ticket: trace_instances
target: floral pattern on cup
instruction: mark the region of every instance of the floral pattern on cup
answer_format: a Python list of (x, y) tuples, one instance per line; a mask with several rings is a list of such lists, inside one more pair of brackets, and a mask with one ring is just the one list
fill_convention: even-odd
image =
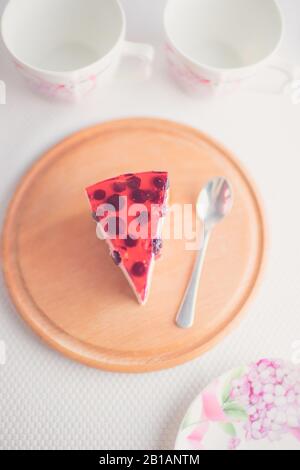
[(91, 74), (76, 81), (68, 80), (62, 80), (56, 83), (34, 74), (31, 70), (27, 70), (25, 66), (16, 61), (15, 60), (15, 65), (20, 71), (33, 91), (38, 92), (51, 98), (57, 98), (68, 101), (75, 101), (89, 93), (96, 88), (98, 79), (106, 70), (102, 70), (99, 74)]
[(169, 65), (174, 73), (178, 76), (179, 79), (183, 79), (188, 82), (193, 86), (198, 85), (211, 85), (212, 81), (203, 77), (195, 72), (190, 68), (186, 65), (181, 62), (180, 61), (175, 50), (174, 50), (170, 44), (166, 43), (166, 49), (168, 60)]
[(206, 77), (193, 69), (191, 64), (186, 63), (184, 60), (172, 46), (172, 45), (167, 42), (165, 46), (167, 57), (167, 61), (172, 75), (178, 83), (184, 87), (189, 92), (193, 93), (198, 91), (203, 92), (206, 94), (215, 94), (217, 90), (221, 94), (231, 93), (237, 90), (244, 80), (234, 80), (226, 82), (217, 81), (216, 79)]
[(281, 441), (287, 437), (292, 439), (300, 449), (300, 368), (283, 361), (264, 359), (248, 367), (236, 369), (210, 385), (194, 403), (182, 423), (177, 444), (182, 448), (203, 450), (211, 448), (213, 441), (217, 434), (219, 443), (229, 450), (238, 449), (242, 443), (257, 441), (273, 443)]

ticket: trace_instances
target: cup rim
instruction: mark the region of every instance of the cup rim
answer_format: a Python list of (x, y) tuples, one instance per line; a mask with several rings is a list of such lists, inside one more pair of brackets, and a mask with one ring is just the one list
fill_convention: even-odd
[(168, 31), (167, 24), (167, 16), (169, 5), (172, 0), (168, 0), (164, 11), (164, 15), (163, 19), (164, 23), (164, 30), (167, 40), (178, 53), (197, 67), (201, 67), (206, 69), (207, 71), (215, 73), (232, 73), (240, 71), (245, 71), (250, 70), (255, 67), (259, 66), (264, 63), (275, 54), (278, 50), (282, 42), (284, 33), (285, 25), (282, 12), (277, 0), (272, 0), (275, 8), (277, 11), (280, 23), (280, 34), (278, 38), (277, 42), (272, 51), (262, 59), (254, 63), (243, 66), (231, 67), (229, 68), (212, 66), (208, 64), (198, 61), (188, 54), (187, 54), (179, 47), (175, 43), (171, 38)]
[(0, 21), (0, 35), (3, 43), (10, 55), (21, 65), (37, 73), (46, 75), (50, 75), (54, 77), (61, 77), (65, 75), (70, 75), (79, 73), (83, 73), (87, 71), (109, 57), (118, 47), (125, 37), (127, 23), (126, 18), (125, 12), (120, 0), (115, 0), (115, 1), (119, 8), (121, 14), (122, 20), (122, 28), (119, 35), (118, 39), (114, 45), (105, 55), (101, 57), (97, 60), (83, 67), (77, 69), (62, 71), (49, 70), (47, 69), (37, 67), (19, 58), (16, 54), (12, 52), (6, 41), (3, 28), (4, 23), (6, 14), (9, 6), (13, 0), (9, 0), (3, 11)]

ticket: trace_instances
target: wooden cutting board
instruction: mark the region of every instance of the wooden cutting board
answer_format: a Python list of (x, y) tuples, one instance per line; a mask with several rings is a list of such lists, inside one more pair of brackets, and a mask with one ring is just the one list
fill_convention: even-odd
[[(213, 140), (197, 130), (171, 122), (154, 119), (128, 119), (102, 124), (75, 134), (47, 152), (24, 177), (15, 193), (7, 215), (3, 237), (3, 265), (8, 288), (18, 311), (36, 333), (55, 349), (74, 359), (89, 365), (112, 371), (137, 372), (156, 370), (174, 366), (202, 354), (223, 338), (240, 316), (254, 291), (261, 273), (266, 245), (264, 217), (256, 191), (247, 174), (229, 152)], [(216, 229), (212, 235), (199, 292), (196, 323), (193, 329), (183, 330), (176, 327), (175, 320), (195, 259), (195, 251), (186, 251), (186, 240), (166, 240), (162, 259), (157, 262), (149, 302), (144, 308), (138, 305), (125, 278), (112, 262), (105, 243), (97, 240), (84, 188), (100, 180), (123, 173), (148, 170), (168, 170), (170, 174), (172, 203), (195, 203), (199, 191), (206, 181), (217, 175), (224, 175), (232, 182), (235, 198), (233, 211)]]

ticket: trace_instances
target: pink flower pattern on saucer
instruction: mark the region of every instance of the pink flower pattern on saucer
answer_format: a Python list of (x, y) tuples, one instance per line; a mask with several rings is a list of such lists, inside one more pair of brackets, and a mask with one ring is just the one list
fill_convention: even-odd
[(239, 379), (235, 380), (232, 384), (233, 387), (230, 393), (230, 400), (234, 401), (245, 407), (249, 419), (245, 425), (246, 435), (248, 439), (261, 439), (280, 440), (283, 434), (291, 432), (296, 436), (300, 438), (300, 372), (281, 361), (270, 361), (265, 359), (250, 367), (249, 372)]
[(214, 449), (214, 445), (230, 450), (238, 449), (243, 445), (253, 442), (263, 442), (267, 447), (285, 440), (300, 449), (300, 367), (284, 361), (263, 359), (247, 367), (236, 369), (225, 375), (206, 388), (192, 405), (181, 426), (176, 445), (176, 449)]

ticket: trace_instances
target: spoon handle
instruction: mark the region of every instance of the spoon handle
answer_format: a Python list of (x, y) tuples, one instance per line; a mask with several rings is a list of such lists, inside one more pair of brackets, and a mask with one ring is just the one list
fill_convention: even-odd
[(204, 229), (204, 236), (202, 246), (199, 251), (197, 257), (194, 268), (193, 273), (177, 316), (176, 323), (178, 327), (186, 329), (192, 327), (194, 323), (195, 313), (199, 283), (206, 253), (210, 236), (210, 231)]

